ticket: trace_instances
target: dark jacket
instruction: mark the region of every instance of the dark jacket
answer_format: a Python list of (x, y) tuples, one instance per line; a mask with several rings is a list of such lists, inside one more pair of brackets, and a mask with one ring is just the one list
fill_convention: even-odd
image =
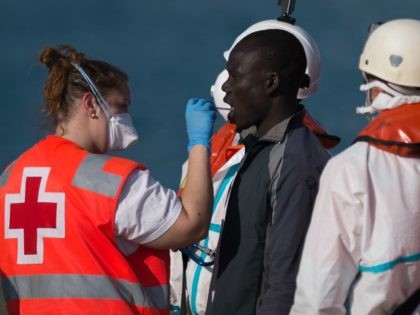
[(304, 240), (309, 223), (317, 191), (320, 174), (330, 155), (308, 128), (303, 125), (303, 110), (295, 115), (273, 127), (269, 132), (259, 139), (250, 134), (244, 140), (246, 154), (233, 184), (222, 234), (214, 299), (209, 312), (216, 315), (233, 314), (288, 314), (291, 307), (296, 286), (295, 282)]

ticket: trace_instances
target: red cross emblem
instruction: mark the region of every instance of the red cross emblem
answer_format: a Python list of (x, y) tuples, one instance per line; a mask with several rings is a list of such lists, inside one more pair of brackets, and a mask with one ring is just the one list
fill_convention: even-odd
[(63, 238), (65, 234), (64, 207), (65, 196), (64, 193), (56, 193), (46, 192), (46, 185), (50, 169), (49, 167), (32, 167), (28, 168), (24, 168), (21, 184), (20, 193), (16, 194), (6, 194), (5, 199), (5, 238), (17, 238), (18, 242), (18, 247), (17, 264), (39, 264), (43, 263), (44, 253), (44, 238)]

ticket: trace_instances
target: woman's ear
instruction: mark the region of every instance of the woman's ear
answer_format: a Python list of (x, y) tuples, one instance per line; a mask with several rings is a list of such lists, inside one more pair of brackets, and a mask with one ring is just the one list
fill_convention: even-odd
[(92, 93), (88, 92), (86, 94), (85, 92), (81, 99), (81, 105), (86, 115), (92, 118), (97, 118), (96, 111), (97, 111), (97, 107), (96, 100)]
[(267, 94), (269, 95), (275, 92), (279, 89), (280, 83), (280, 79), (277, 73), (275, 72), (271, 72), (267, 74), (266, 86), (265, 86)]

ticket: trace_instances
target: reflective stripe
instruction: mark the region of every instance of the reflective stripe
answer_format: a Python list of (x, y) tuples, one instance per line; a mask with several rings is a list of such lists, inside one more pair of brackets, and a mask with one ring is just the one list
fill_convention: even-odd
[(91, 275), (40, 275), (36, 276), (17, 276), (6, 278), (2, 278), (4, 294), (6, 301), (19, 299), (52, 298), (81, 298), (121, 300), (127, 303), (147, 308), (151, 308), (168, 309), (169, 305), (168, 298), (168, 286), (144, 287), (138, 283), (134, 283), (105, 276)]
[[(270, 152), (268, 168), (269, 168), (269, 178), (271, 183), (270, 190), (270, 197), (271, 195), (270, 203), (272, 207), (271, 224), (274, 224), (274, 219), (276, 214), (275, 210), (277, 207), (277, 196), (276, 191), (278, 183), (282, 175), (282, 168), (284, 152), (288, 141), (288, 135), (286, 135), (284, 141), (273, 146), (272, 150)], [(266, 244), (270, 244), (267, 241)], [(278, 174), (278, 176), (274, 175)]]
[(213, 213), (214, 213), (224, 193), (224, 192), (228, 186), (230, 184), (233, 177), (236, 173), (239, 167), (239, 163), (237, 164), (235, 164), (230, 167), (218, 190), (217, 194), (214, 201)]
[[(231, 183), (238, 169), (240, 164), (239, 163), (231, 166), (227, 172), (218, 190), (214, 200), (213, 213), (214, 213), (218, 206), (224, 193), (227, 188)], [(198, 283), (202, 268), (202, 266), (197, 264), (195, 272), (193, 277), (193, 281), (191, 291), (190, 304), (191, 312), (194, 314), (198, 314), (197, 305), (198, 287)], [(202, 246), (207, 247), (209, 242), (209, 236), (201, 242)], [(200, 256), (204, 260), (206, 253), (201, 253)], [(211, 224), (209, 228), (215, 228), (217, 224)], [(218, 233), (220, 233), (220, 224), (219, 227)]]
[(218, 224), (211, 223), (209, 229), (209, 231), (216, 232), (216, 233), (220, 233), (221, 231), (221, 226), (222, 225)]
[(404, 263), (407, 263), (420, 261), (420, 253), (415, 254), (397, 258), (389, 262), (373, 266), (360, 266), (359, 268), (360, 272), (364, 272), (379, 273), (387, 271), (393, 269), (396, 265)]
[(4, 186), (7, 183), (9, 176), (14, 164), (15, 164), (15, 161), (8, 166), (0, 176), (0, 187)]
[(172, 315), (177, 314), (181, 314), (181, 310), (180, 306), (171, 304), (170, 307), (170, 314)]
[(74, 177), (72, 184), (73, 185), (80, 188), (85, 189), (104, 195), (111, 197), (115, 196), (122, 178), (121, 176), (110, 173), (103, 171), (103, 167), (107, 161), (111, 158), (110, 156), (93, 154), (88, 154), (80, 165)]

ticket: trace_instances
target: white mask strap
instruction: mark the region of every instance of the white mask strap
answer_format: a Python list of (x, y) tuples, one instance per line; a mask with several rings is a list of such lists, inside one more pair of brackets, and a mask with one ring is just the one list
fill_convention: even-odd
[(85, 71), (79, 65), (75, 63), (71, 63), (79, 72), (82, 76), (89, 86), (96, 99), (97, 99), (104, 112), (108, 119), (109, 121), (114, 115), (111, 109), (108, 104), (102, 96), (97, 88)]
[(360, 90), (363, 91), (367, 91), (375, 87), (381, 88), (383, 90), (387, 93), (393, 96), (401, 96), (402, 94), (396, 91), (383, 82), (378, 80), (374, 80), (360, 86)]
[(361, 91), (368, 91), (376, 86), (384, 91), (380, 92), (372, 102), (370, 102), (369, 97), (367, 95), (367, 100), (365, 106), (357, 107), (356, 109), (356, 113), (361, 114), (373, 113), (387, 109), (391, 109), (405, 104), (411, 104), (420, 102), (420, 96), (414, 95), (405, 95), (398, 92), (393, 89), (383, 82), (375, 80), (365, 84), (361, 85), (360, 88)]

